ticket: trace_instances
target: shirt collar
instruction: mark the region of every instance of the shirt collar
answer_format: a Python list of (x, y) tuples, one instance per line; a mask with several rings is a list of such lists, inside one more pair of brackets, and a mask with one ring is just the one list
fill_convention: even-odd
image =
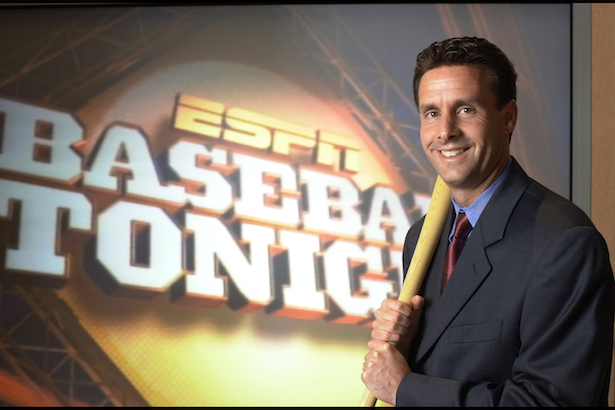
[(480, 195), (469, 207), (463, 207), (460, 205), (451, 197), (456, 216), (454, 225), (449, 236), (449, 241), (451, 241), (454, 233), (454, 229), (459, 212), (464, 212), (473, 228), (475, 227), (481, 214), (496, 190), (509, 172), (512, 160), (509, 157), (508, 163), (496, 180), (484, 191)]

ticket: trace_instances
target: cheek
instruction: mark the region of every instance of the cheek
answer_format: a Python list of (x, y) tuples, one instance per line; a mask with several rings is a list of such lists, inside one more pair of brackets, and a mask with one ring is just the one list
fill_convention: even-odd
[(496, 137), (486, 141), (483, 145), (483, 154), (491, 161), (496, 161), (500, 159), (502, 154), (505, 149), (505, 145), (508, 145), (508, 137), (503, 134), (501, 129), (496, 129), (498, 130), (493, 130), (491, 135), (496, 135)]
[(433, 133), (434, 135), (432, 128), (425, 124), (421, 123), (420, 130), (420, 140), (422, 147), (426, 150), (434, 140), (435, 139)]

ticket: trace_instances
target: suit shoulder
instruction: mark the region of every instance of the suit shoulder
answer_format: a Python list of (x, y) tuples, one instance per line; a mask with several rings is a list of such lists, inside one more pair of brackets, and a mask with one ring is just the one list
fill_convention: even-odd
[(423, 216), (410, 227), (406, 234), (405, 243), (405, 249), (409, 246), (414, 247), (417, 241), (425, 219), (425, 216)]
[(532, 180), (526, 191), (524, 196), (526, 201), (532, 203), (536, 208), (537, 216), (566, 227), (585, 226), (595, 228), (589, 217), (577, 206), (569, 200), (559, 195), (537, 182)]

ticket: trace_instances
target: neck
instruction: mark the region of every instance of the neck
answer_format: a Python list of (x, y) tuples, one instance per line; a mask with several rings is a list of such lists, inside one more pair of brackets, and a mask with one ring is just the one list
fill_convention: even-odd
[(461, 207), (466, 208), (470, 206), (480, 195), (484, 190), (484, 189), (478, 192), (472, 193), (466, 192), (468, 191), (457, 192), (451, 188), (451, 194), (454, 199)]

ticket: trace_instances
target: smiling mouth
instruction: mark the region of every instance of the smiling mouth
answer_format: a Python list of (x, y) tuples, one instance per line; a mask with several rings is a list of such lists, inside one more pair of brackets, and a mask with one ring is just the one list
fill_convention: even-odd
[(443, 156), (451, 158), (452, 157), (454, 157), (466, 151), (467, 151), (468, 148), (464, 148), (466, 149), (448, 150), (450, 151), (441, 150), (440, 152)]

